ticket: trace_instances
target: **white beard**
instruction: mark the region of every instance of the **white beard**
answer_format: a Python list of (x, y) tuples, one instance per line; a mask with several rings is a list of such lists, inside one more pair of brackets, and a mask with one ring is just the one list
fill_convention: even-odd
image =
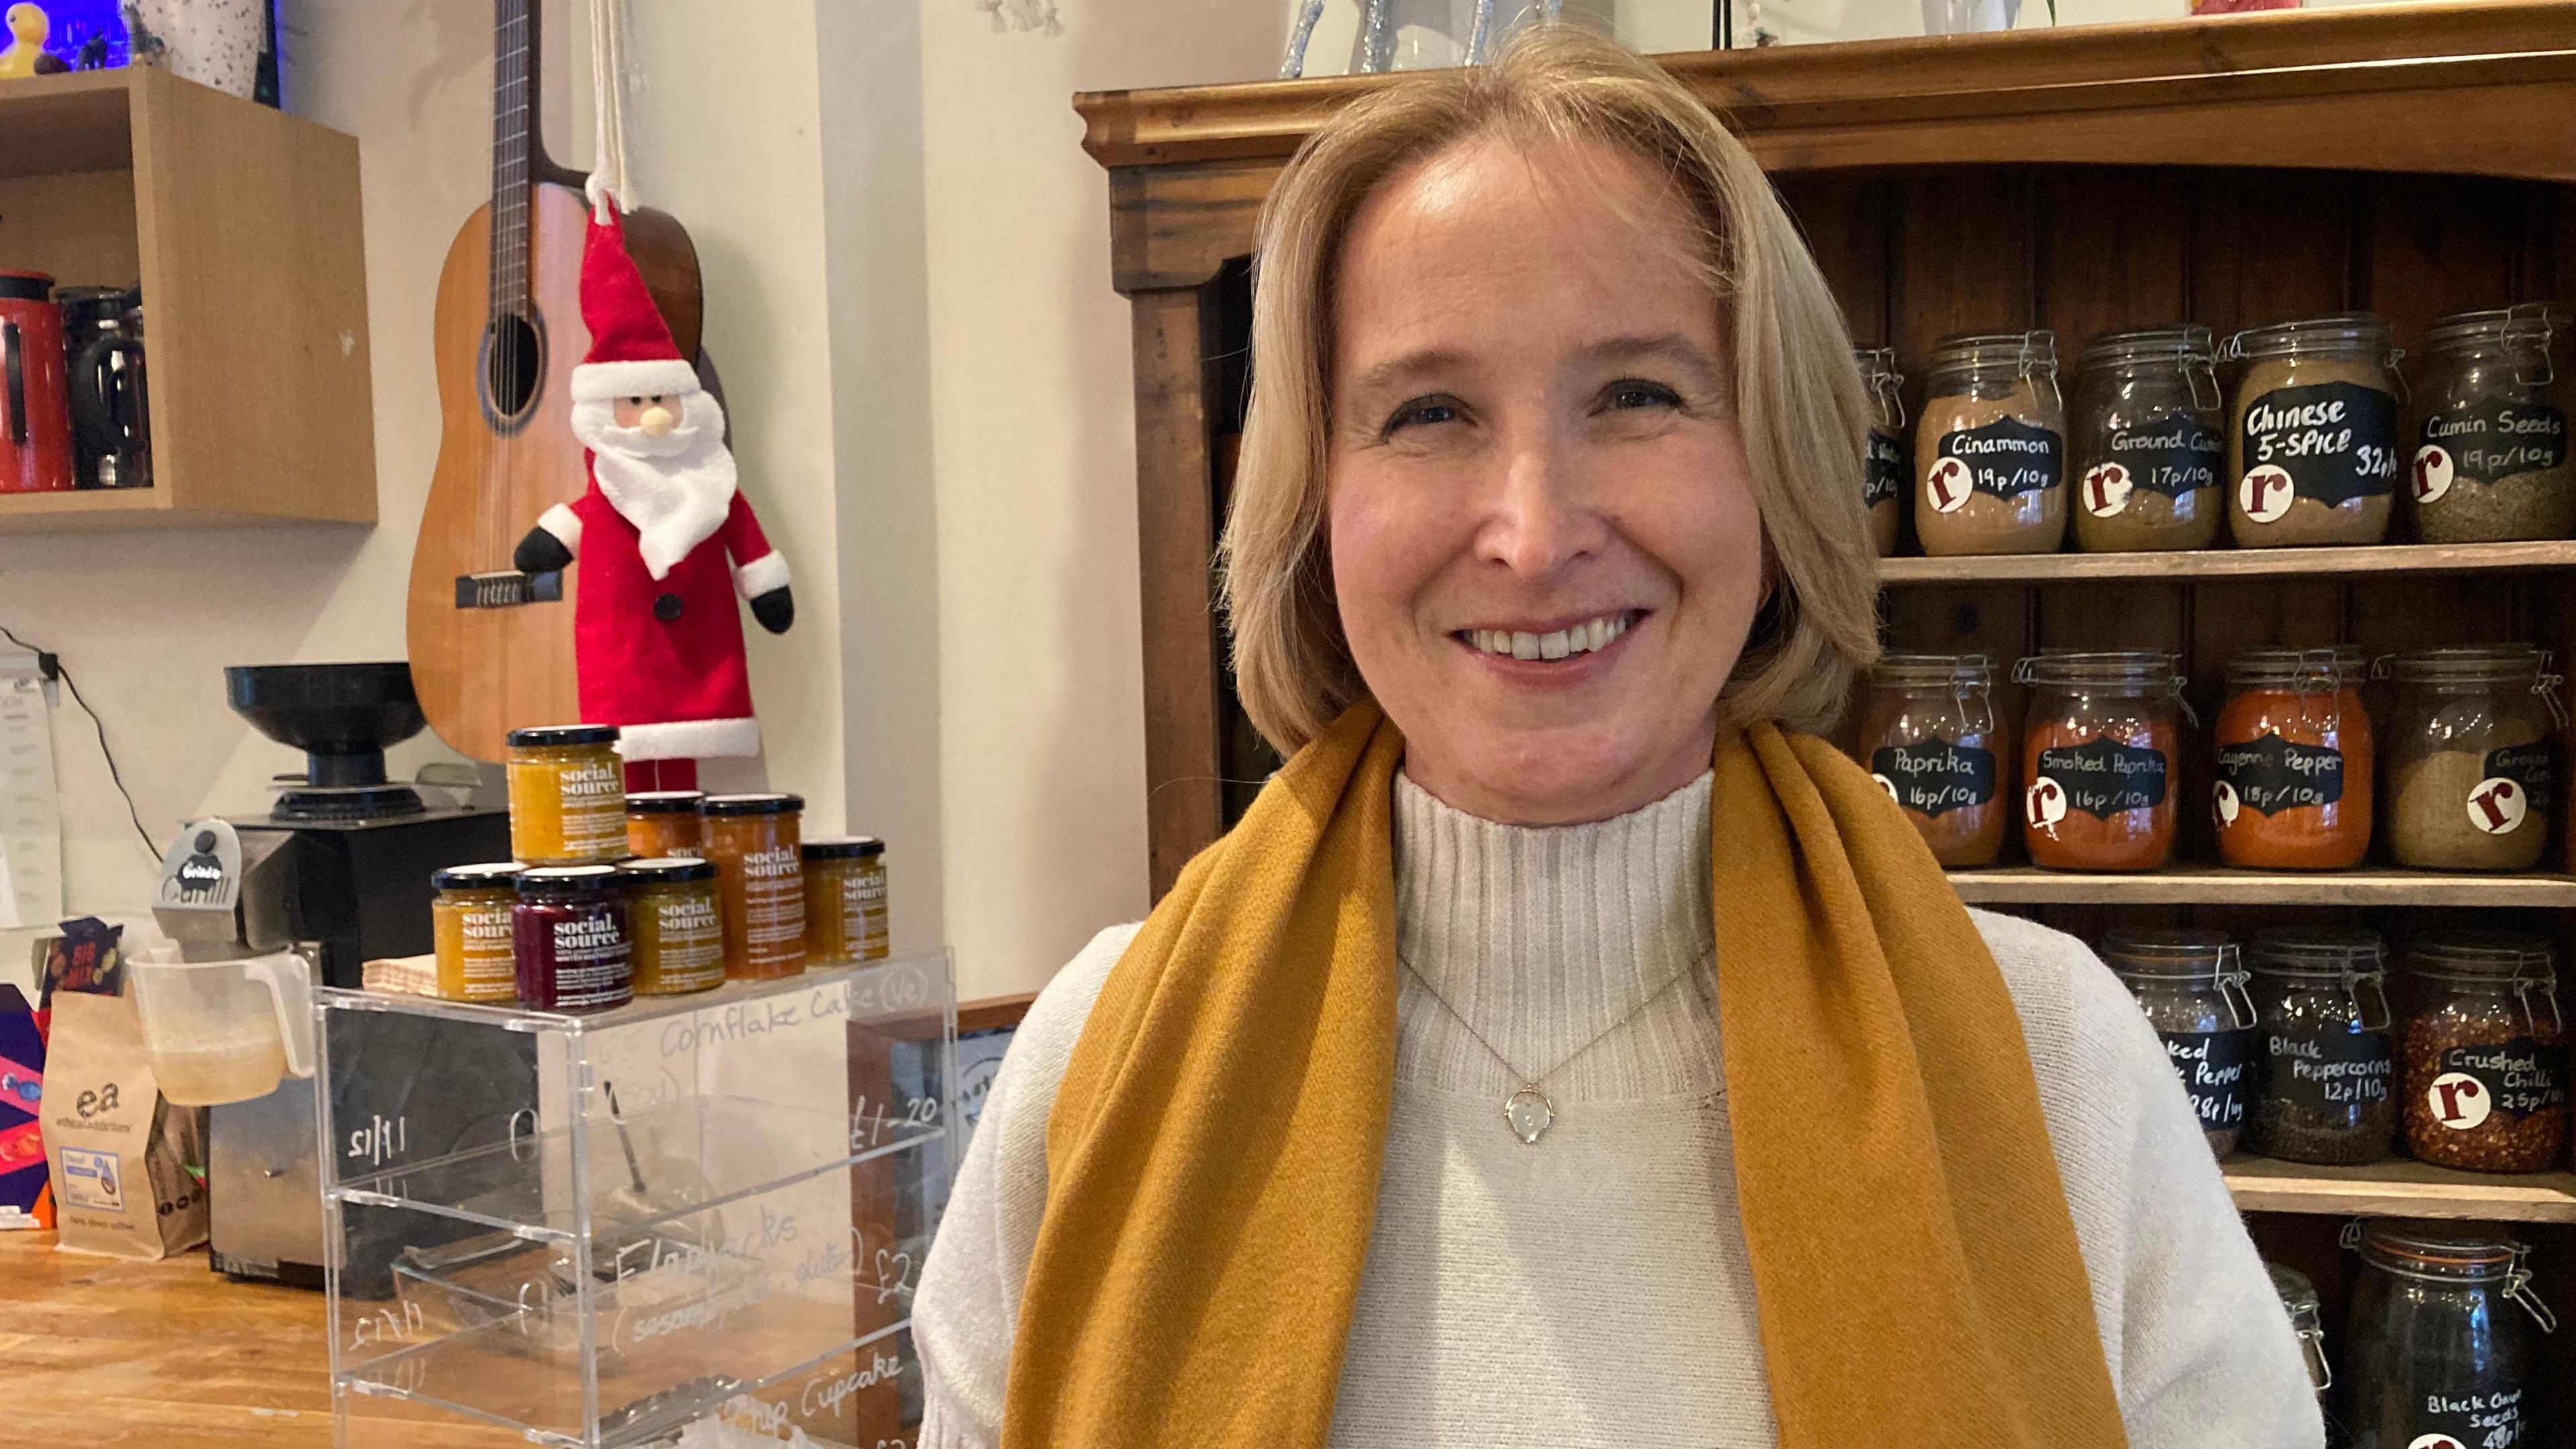
[(679, 424), (661, 437), (614, 425), (614, 400), (575, 401), (571, 410), (571, 430), (592, 452), (592, 465), (599, 487), (614, 509), (639, 531), (641, 558), (656, 582), (724, 523), (737, 487), (736, 462), (724, 442), (724, 416), (713, 395), (698, 390), (680, 399), (682, 414)]

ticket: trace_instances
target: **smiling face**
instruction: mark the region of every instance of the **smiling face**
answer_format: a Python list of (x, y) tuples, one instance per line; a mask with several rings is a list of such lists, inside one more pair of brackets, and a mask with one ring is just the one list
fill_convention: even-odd
[(1561, 824), (1608, 818), (1669, 795), (1709, 767), (1718, 700), (1765, 591), (1760, 522), (1730, 401), (1730, 363), (1717, 301), (1698, 266), (1698, 231), (1684, 203), (1638, 160), (1594, 144), (1524, 146), (1480, 137), (1413, 164), (1384, 183), (1354, 216), (1333, 275), (1328, 517), (1333, 584), (1342, 625), (1361, 677), (1407, 739), (1406, 773), (1452, 807), (1509, 824)]

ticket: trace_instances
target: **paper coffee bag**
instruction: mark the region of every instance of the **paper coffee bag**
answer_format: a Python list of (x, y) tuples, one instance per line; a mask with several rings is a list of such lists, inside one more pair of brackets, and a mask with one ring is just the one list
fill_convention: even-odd
[(142, 1045), (139, 1017), (130, 998), (65, 991), (54, 996), (43, 1095), (43, 1129), (61, 1248), (150, 1260), (168, 1256), (206, 1241), (208, 1214), (203, 1174), (205, 1132), (203, 1109), (176, 1107), (163, 1100)]

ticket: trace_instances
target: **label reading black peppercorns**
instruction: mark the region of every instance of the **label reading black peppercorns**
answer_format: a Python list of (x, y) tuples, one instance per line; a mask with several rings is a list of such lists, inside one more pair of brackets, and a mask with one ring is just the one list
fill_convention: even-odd
[(1908, 464), (1899, 440), (1892, 435), (1873, 429), (1869, 432), (1865, 460), (1864, 495), (1865, 506), (1872, 507), (1895, 501), (1901, 495)]
[(2274, 522), (2286, 512), (2294, 496), (2308, 498), (2330, 507), (2393, 491), (2398, 470), (2395, 398), (2387, 392), (2344, 381), (2270, 390), (2257, 398), (2244, 414), (2240, 438), (2244, 471), (2238, 483), (2238, 504), (2254, 522)]
[(2153, 808), (2163, 803), (2167, 793), (2167, 763), (2163, 752), (2098, 738), (2078, 746), (2043, 749), (2038, 758), (2037, 778), (2054, 781), (2065, 796), (2067, 808), (2103, 819), (2132, 810)]
[(2148, 424), (2112, 430), (2102, 442), (2106, 458), (2085, 472), (2081, 501), (2094, 516), (2113, 517), (2122, 512), (2133, 493), (2139, 489), (2172, 498), (2217, 484), (2225, 449), (2224, 437), (2195, 418), (2180, 415)]
[(2188, 1091), (2204, 1131), (2223, 1131), (2244, 1125), (2254, 1046), (2254, 1033), (2242, 1030), (2204, 1033), (2166, 1033), (2161, 1035), (2169, 1059)]
[(2266, 1092), (2313, 1114), (2336, 1117), (2388, 1100), (2394, 1069), (2391, 1040), (2387, 1032), (2266, 1032)]
[(2550, 747), (2545, 741), (2491, 750), (2485, 757), (2482, 780), (2471, 789), (2466, 805), (2471, 825), (2490, 835), (2508, 834), (2522, 827), (2527, 819), (2546, 818), (2554, 777)]
[(2454, 481), (2465, 480), (2489, 485), (2503, 478), (2562, 466), (2569, 457), (2567, 421), (2562, 411), (2544, 404), (2522, 403), (2491, 397), (2425, 418), (2412, 474), (2412, 493), (2419, 503), (2439, 502)]
[(1961, 747), (1947, 741), (1933, 740), (1916, 744), (1877, 749), (1871, 756), (1871, 771), (1902, 807), (1935, 818), (1953, 810), (1984, 804), (1995, 797), (1997, 772), (1996, 757), (1991, 750)]
[(1927, 498), (1938, 511), (1954, 510), (1964, 488), (2006, 499), (2059, 484), (2063, 474), (2063, 442), (2059, 433), (2006, 416), (1977, 428), (1949, 432), (1940, 439), (1937, 462), (1927, 480)]
[(2428, 1089), (2428, 1103), (2435, 1121), (2454, 1130), (2472, 1130), (2497, 1113), (2518, 1121), (2567, 1102), (2561, 1049), (2524, 1036), (2488, 1045), (2457, 1045), (2444, 1050), (2439, 1061), (2440, 1072)]
[(2221, 747), (2218, 752), (2221, 817), (2231, 819), (2236, 809), (2250, 809), (2267, 816), (2291, 809), (2336, 803), (2343, 797), (2343, 756), (2339, 750), (2284, 741), (2277, 733), (2269, 732), (2250, 743)]

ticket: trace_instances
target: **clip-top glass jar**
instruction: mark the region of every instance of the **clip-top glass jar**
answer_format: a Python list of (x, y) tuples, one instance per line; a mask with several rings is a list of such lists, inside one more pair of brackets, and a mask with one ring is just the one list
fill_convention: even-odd
[(2357, 646), (2316, 649), (2249, 648), (2238, 651), (2227, 669), (2227, 696), (2215, 728), (2217, 775), (2213, 788), (2219, 855), (2227, 865), (2260, 869), (2341, 869), (2359, 864), (2371, 838), (2375, 757), (2370, 721), (2360, 691), (2366, 671)]
[(507, 781), (513, 855), (526, 864), (573, 864), (615, 861), (627, 854), (623, 769), (614, 747), (620, 732), (610, 725), (572, 725), (515, 729), (508, 733)]
[(2131, 991), (2163, 1045), (2192, 1102), (2212, 1152), (2222, 1158), (2234, 1149), (2248, 1111), (2255, 1065), (2256, 1011), (2246, 989), (2247, 976), (2237, 946), (2222, 933), (2202, 930), (2116, 932), (2101, 943), (2101, 957)]
[(2215, 373), (2215, 343), (2208, 327), (2187, 325), (2104, 333), (2090, 339), (2077, 359), (2069, 424), (2075, 497), (2072, 518), (2077, 547), (2086, 551), (2168, 551), (2206, 548), (2216, 537), (2224, 505), (2219, 483), (2227, 449), (2221, 423), (2224, 401)]
[(703, 834), (700, 813), (704, 796), (696, 790), (634, 792), (625, 796), (626, 830), (629, 854), (640, 859), (654, 859), (699, 854)]
[(2384, 735), (2389, 784), (2384, 824), (2393, 857), (2405, 867), (2458, 870), (2527, 870), (2536, 864), (2544, 850), (2554, 798), (2554, 733), (2566, 723), (2547, 653), (2529, 645), (2501, 645), (2423, 650), (2389, 657), (2378, 666), (2396, 685)]
[(2531, 1289), (2531, 1274), (2520, 1265), (2526, 1248), (2491, 1225), (2378, 1219), (2346, 1230), (2365, 1267), (2351, 1293), (2345, 1338), (2344, 1406), (2355, 1449), (2517, 1449), (2528, 1441), (2529, 1321), (2551, 1332), (2555, 1316)]
[(2223, 355), (2247, 364), (2236, 389), (2229, 439), (2230, 531), (2239, 546), (2378, 544), (2386, 537), (2399, 467), (2397, 362), (2387, 321), (2370, 313), (2348, 313), (2250, 328), (2230, 338)]
[(2567, 1147), (2568, 1111), (2564, 1024), (2558, 1004), (2552, 947), (2540, 937), (2504, 933), (2464, 933), (2421, 939), (2410, 948), (2402, 1079), (2406, 1141), (2415, 1157), (2445, 1166), (2487, 1172), (2537, 1172), (2556, 1167)]
[(802, 846), (806, 888), (805, 949), (809, 968), (883, 958), (891, 954), (883, 841), (868, 836), (835, 836), (807, 839)]
[(2034, 688), (2023, 740), (2023, 840), (2033, 865), (2060, 869), (2110, 871), (2156, 870), (2170, 859), (2175, 829), (2178, 761), (2181, 678), (2172, 655), (2153, 651), (2043, 653), (2020, 661), (2014, 678)]
[(2041, 331), (1959, 335), (1937, 343), (1927, 374), (1928, 395), (1916, 437), (1914, 526), (1925, 553), (1934, 556), (2054, 552), (2061, 544), (2065, 522), (2065, 408), (2057, 384), (2054, 333)]
[(1903, 379), (1897, 371), (1894, 348), (1856, 348), (1852, 351), (1871, 405), (1871, 421), (1865, 444), (1864, 497), (1869, 531), (1875, 553), (1882, 558), (1894, 554), (1898, 544), (1907, 472), (1904, 435), (1905, 413), (1899, 392)]
[(2321, 1408), (2335, 1380), (2324, 1344), (2322, 1300), (2312, 1281), (2304, 1274), (2280, 1263), (2265, 1263), (2278, 1298), (2301, 1345), (2304, 1363)]
[(2562, 539), (2576, 526), (2576, 468), (2571, 468), (2566, 400), (2565, 343), (2574, 315), (2556, 304), (2521, 304), (2514, 307), (2454, 313), (2436, 320), (2423, 339), (2425, 362), (2414, 400), (2420, 421), (2406, 495), (2417, 538), (2430, 543)]
[(514, 861), (453, 866), (433, 872), (433, 884), (437, 893), (431, 904), (437, 993), (442, 999), (507, 1006), (517, 999), (513, 913), (516, 880), (523, 867)]
[(1992, 696), (1993, 662), (1986, 654), (1887, 654), (1875, 664), (1860, 734), (1862, 760), (1924, 837), (1941, 866), (1956, 868), (1993, 865), (2003, 843), (2011, 789), (2012, 748)]
[(2275, 929), (2257, 935), (2248, 954), (2262, 1046), (2261, 1085), (2248, 1125), (2250, 1149), (2270, 1157), (2315, 1164), (2360, 1164), (2385, 1157), (2396, 1124), (2392, 1022), (2385, 991), (2385, 947), (2376, 933), (2339, 929)]
[(728, 978), (758, 979), (797, 974), (804, 969), (804, 891), (800, 842), (802, 798), (791, 794), (765, 793), (709, 796), (703, 801), (703, 855), (718, 864)]

